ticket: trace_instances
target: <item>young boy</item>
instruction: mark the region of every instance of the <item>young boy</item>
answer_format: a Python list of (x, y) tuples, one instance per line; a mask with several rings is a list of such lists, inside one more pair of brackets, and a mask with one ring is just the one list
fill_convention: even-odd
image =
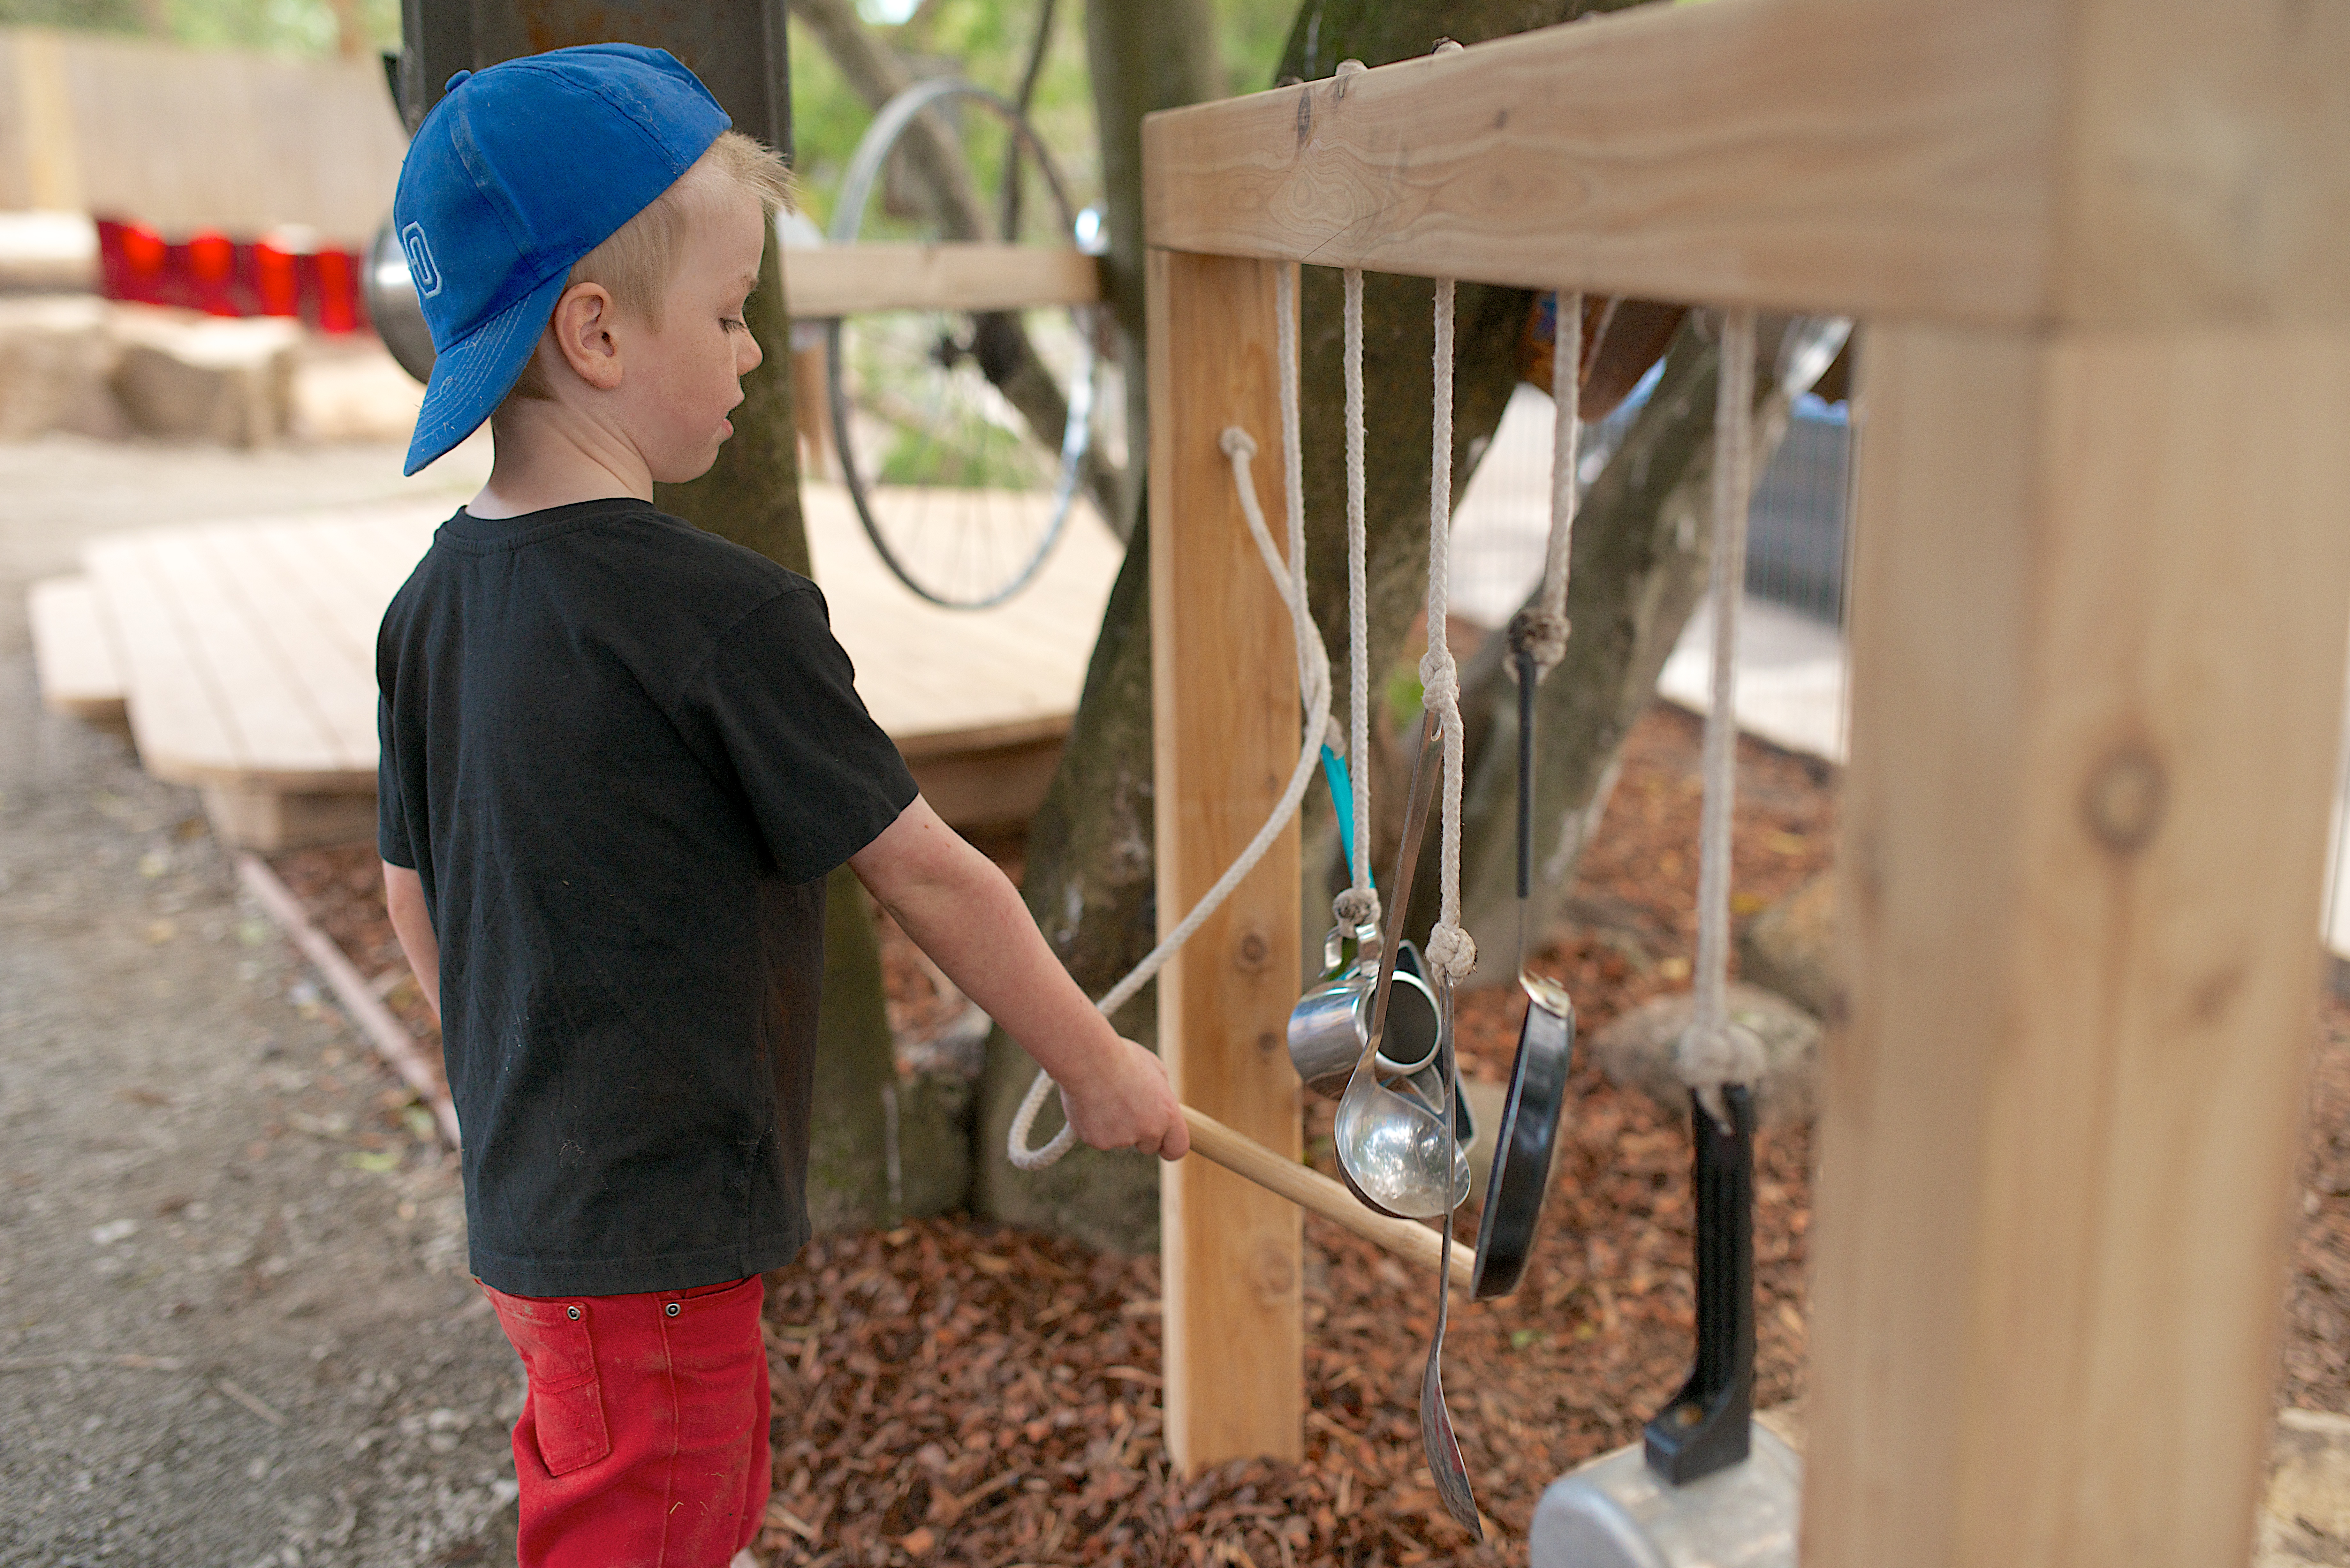
[(529, 1391), (514, 1435), (524, 1564), (726, 1564), (755, 1539), (768, 1490), (768, 1399), (759, 1272), (788, 1263), (809, 1233), (804, 1193), (826, 875), (844, 862), (946, 972), (1055, 1075), (1077, 1133), (1094, 1146), (1183, 1155), (1185, 1126), (1156, 1057), (1114, 1033), (1055, 961), (1007, 880), (939, 820), (859, 701), (816, 585), (653, 508), (653, 483), (689, 481), (711, 466), (760, 350), (742, 321), (786, 174), (669, 54), (610, 44), (556, 51), (459, 77), (417, 133), (401, 172), (394, 216), (439, 353), (406, 466), (412, 474), (489, 419), (496, 448), (490, 483), (447, 523), (386, 614), (380, 639), (380, 846), (394, 928), (443, 1024), (449, 1078), (461, 1117), (472, 1266), (526, 1367)]

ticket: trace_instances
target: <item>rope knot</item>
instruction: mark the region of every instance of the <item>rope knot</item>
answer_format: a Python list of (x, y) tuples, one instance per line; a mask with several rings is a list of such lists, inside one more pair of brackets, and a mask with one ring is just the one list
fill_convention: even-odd
[(1476, 950), (1474, 941), (1464, 929), (1452, 922), (1440, 922), (1431, 929), (1423, 955), (1430, 965), (1457, 983), (1473, 972), (1476, 963)]
[(1339, 62), (1334, 71), (1334, 77), (1342, 78), (1363, 71), (1367, 68), (1364, 62), (1357, 58), (1347, 58)]
[(1380, 900), (1375, 888), (1349, 888), (1339, 892), (1334, 898), (1332, 908), (1334, 919), (1341, 928), (1358, 931), (1367, 926), (1375, 928), (1381, 922)]
[(1448, 650), (1431, 649), (1421, 660), (1419, 670), (1426, 708), (1442, 718), (1457, 713), (1460, 689), (1457, 664)]
[(1540, 606), (1528, 606), (1518, 612), (1509, 626), (1510, 646), (1513, 653), (1532, 655), (1539, 680), (1562, 660), (1572, 627), (1565, 616)]
[(1702, 1108), (1727, 1133), (1731, 1123), (1721, 1094), (1723, 1087), (1731, 1084), (1755, 1085), (1767, 1072), (1767, 1057), (1759, 1036), (1742, 1024), (1725, 1018), (1710, 1027), (1695, 1020), (1682, 1033), (1676, 1047), (1676, 1066), (1684, 1084), (1696, 1092)]
[(1253, 460), (1256, 456), (1258, 449), (1252, 436), (1243, 427), (1228, 426), (1221, 434), (1219, 443), (1221, 449), (1227, 456)]

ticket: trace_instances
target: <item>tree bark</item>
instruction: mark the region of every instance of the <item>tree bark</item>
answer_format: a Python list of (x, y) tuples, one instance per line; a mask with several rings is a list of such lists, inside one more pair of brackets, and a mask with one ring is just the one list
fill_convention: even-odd
[[(1025, 893), (1031, 912), (1081, 985), (1098, 995), (1149, 950), (1156, 936), (1147, 530), (1138, 525), (1108, 605), (1066, 751), (1049, 795), (1030, 825)], [(1392, 666), (1425, 587), (1433, 296), (1425, 279), (1367, 278), (1365, 338), (1372, 670)], [(1021, 1174), (1005, 1159), (1003, 1138), (1035, 1064), (1000, 1033), (991, 1041), (981, 1095), (973, 1207), (992, 1218), (1070, 1233), (1095, 1245), (1128, 1250), (1156, 1245), (1158, 1175), (1152, 1160), (1080, 1149), (1046, 1173)], [(1216, 90), (1216, 76), (1176, 77), (1151, 50), (1175, 47), (1170, 32), (1186, 9), (1093, 0), (1088, 12), (1106, 180), (1111, 193), (1114, 289), (1141, 339), (1139, 114), (1167, 101), (1132, 94)], [(1345, 691), (1345, 501), (1339, 275), (1306, 268), (1302, 294), (1301, 356), (1309, 567), (1316, 612)], [(1310, 3), (1294, 30), (1280, 74), (1327, 76), (1344, 57), (1376, 64), (1425, 51), (1440, 33), (1470, 41), (1560, 20), (1591, 7), (1578, 0), (1483, 5)], [(1465, 483), (1515, 384), (1517, 346), (1531, 296), (1520, 290), (1463, 286), (1458, 297), (1453, 464), (1456, 488)], [(1308, 794), (1307, 850), (1318, 880), (1336, 836), (1326, 791)], [(1117, 1022), (1131, 1038), (1155, 1043), (1155, 995), (1147, 989)], [(1328, 919), (1327, 889), (1305, 898), (1309, 951)], [(1141, 380), (1139, 348), (1128, 363), (1129, 390)], [(1141, 452), (1145, 425), (1130, 425), (1130, 452)], [(1261, 448), (1278, 453), (1278, 431), (1263, 431)], [(1130, 273), (1118, 272), (1122, 235)]]
[[(828, 878), (826, 961), (818, 1017), (807, 1203), (819, 1231), (868, 1227), (889, 1219), (882, 1092), (896, 1074), (876, 933), (861, 885), (845, 866)], [(763, 260), (761, 285), (745, 304), (745, 320), (765, 358), (743, 380), (744, 400), (732, 416), (737, 431), (708, 473), (686, 485), (657, 485), (656, 500), (662, 509), (807, 576), (813, 572), (800, 507), (790, 352), (791, 326), (783, 293), (778, 246), (769, 244)]]
[(1107, 210), (1108, 248), (1105, 273), (1122, 370), (1128, 454), (1115, 528), (1131, 543), (1143, 504), (1148, 448), (1148, 376), (1145, 318), (1141, 119), (1148, 113), (1221, 98), (1225, 92), (1212, 11), (1207, 0), (1087, 0), (1087, 42)]

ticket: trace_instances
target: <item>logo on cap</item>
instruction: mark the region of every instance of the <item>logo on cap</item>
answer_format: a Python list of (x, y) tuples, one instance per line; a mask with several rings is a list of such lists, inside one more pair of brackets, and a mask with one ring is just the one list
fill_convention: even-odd
[(440, 293), (443, 282), (421, 224), (411, 221), (400, 232), (400, 244), (407, 260), (411, 280), (421, 298), (432, 298)]

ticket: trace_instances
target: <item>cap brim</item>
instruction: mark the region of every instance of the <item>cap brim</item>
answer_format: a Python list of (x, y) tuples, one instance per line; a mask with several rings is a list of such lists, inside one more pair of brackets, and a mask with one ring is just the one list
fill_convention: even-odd
[(506, 396), (536, 348), (567, 279), (568, 268), (559, 271), (527, 295), (437, 355), (416, 421), (403, 472), (411, 476), (447, 452), (476, 430)]

